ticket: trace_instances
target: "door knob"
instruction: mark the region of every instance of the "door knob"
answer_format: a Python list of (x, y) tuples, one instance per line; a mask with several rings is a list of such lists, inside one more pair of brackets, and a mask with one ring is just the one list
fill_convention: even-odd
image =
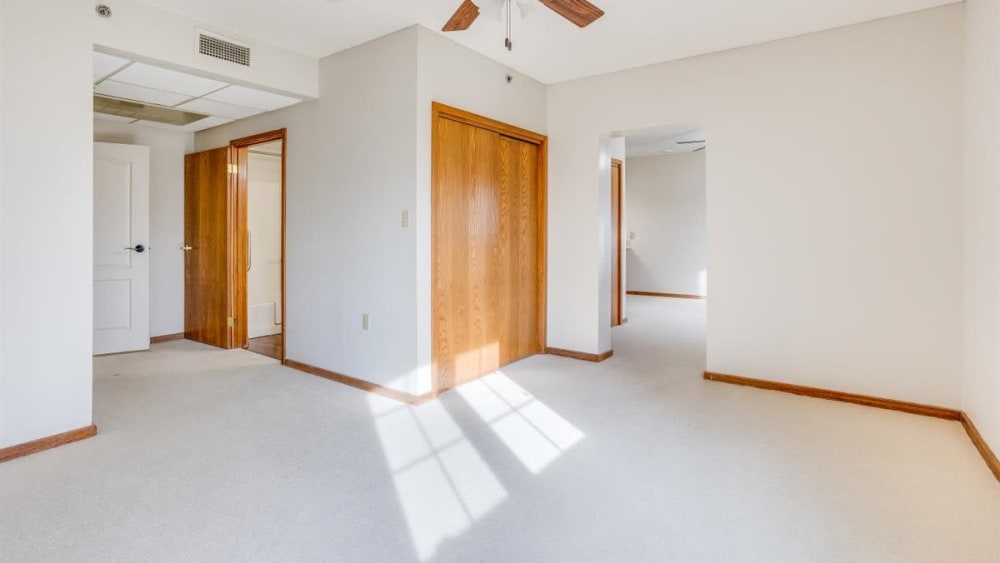
[(142, 253), (146, 251), (147, 249), (146, 247), (141, 244), (138, 244), (133, 247), (126, 247), (125, 250), (127, 250), (134, 251), (138, 253)]
[(186, 252), (194, 249), (194, 247), (189, 245), (184, 245), (180, 247), (181, 250)]

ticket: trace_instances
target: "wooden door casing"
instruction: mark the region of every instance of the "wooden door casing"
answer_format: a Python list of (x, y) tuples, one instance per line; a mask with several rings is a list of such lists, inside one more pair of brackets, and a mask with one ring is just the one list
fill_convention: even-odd
[(248, 211), (249, 151), (252, 146), (275, 141), (281, 141), (282, 148), (281, 159), (281, 263), (280, 267), (281, 303), (280, 307), (282, 326), (279, 360), (284, 361), (286, 353), (287, 327), (288, 327), (286, 301), (286, 193), (288, 138), (286, 129), (283, 128), (233, 140), (230, 144), (231, 153), (236, 166), (236, 172), (233, 189), (234, 199), (234, 226), (232, 230), (233, 250), (233, 270), (231, 279), (234, 286), (234, 310), (238, 319), (245, 320), (237, 323), (234, 332), (234, 347), (249, 348), (248, 313), (248, 304), (247, 267), (249, 258)]
[(436, 103), (433, 108), (432, 225), (432, 346), (434, 389), (439, 392), (459, 385), (510, 363), (545, 350), (545, 137)]
[(232, 241), (230, 248), (232, 299), (231, 315), (237, 320), (232, 329), (232, 348), (245, 348), (249, 347), (248, 330), (247, 276), (248, 254), (248, 225), (247, 214), (249, 149), (245, 146), (239, 147), (231, 145), (231, 154), (235, 165), (236, 175), (234, 179), (233, 195), (234, 199), (231, 206), (231, 231)]
[(622, 161), (613, 158), (611, 169), (611, 238), (610, 242), (611, 252), (611, 320), (612, 327), (622, 325), (622, 206)]

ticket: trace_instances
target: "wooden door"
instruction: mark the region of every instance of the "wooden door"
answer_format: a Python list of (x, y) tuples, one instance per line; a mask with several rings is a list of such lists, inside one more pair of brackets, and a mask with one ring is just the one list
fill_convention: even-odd
[(223, 348), (233, 348), (233, 331), (229, 320), (233, 313), (233, 293), (232, 274), (234, 249), (230, 235), (234, 222), (234, 187), (230, 170), (231, 155), (228, 147), (186, 155), (185, 163), (185, 338)]
[(149, 205), (150, 157), (149, 147), (123, 144), (94, 143), (94, 219), (93, 354), (107, 354), (149, 349)]
[(499, 135), (498, 189), (499, 193), (499, 219), (497, 264), (500, 302), (499, 331), (501, 336), (500, 361), (501, 366), (541, 352), (539, 333), (539, 300), (540, 284), (538, 242), (539, 223), (537, 145)]
[(544, 256), (541, 243), (543, 196), (539, 188), (539, 145), (440, 116), (435, 121), (434, 175), (432, 202), (433, 359), (437, 391), (457, 386), (512, 362), (542, 351), (544, 321), (542, 321)]
[(622, 261), (621, 257), (622, 237), (621, 227), (622, 211), (622, 161), (613, 158), (611, 170), (611, 238), (610, 242), (611, 250), (611, 326), (619, 326), (622, 322)]

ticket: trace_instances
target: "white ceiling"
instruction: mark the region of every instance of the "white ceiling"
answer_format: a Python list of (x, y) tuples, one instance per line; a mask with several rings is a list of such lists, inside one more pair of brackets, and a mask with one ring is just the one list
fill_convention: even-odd
[(96, 118), (188, 132), (194, 132), (299, 103), (300, 99), (197, 76), (101, 53), (93, 52), (94, 78), (94, 92), (101, 95), (180, 109), (204, 114), (208, 117), (185, 126), (177, 126), (95, 113)]
[(682, 128), (675, 130), (651, 130), (636, 134), (629, 134), (625, 136), (626, 144), (626, 156), (630, 158), (674, 154), (689, 153), (707, 146), (707, 143), (698, 143), (693, 141), (707, 141), (704, 132), (697, 129)]
[[(527, 19), (514, 21), (514, 53), (507, 53), (503, 47), (503, 24), (481, 16), (468, 31), (447, 33), (449, 38), (548, 84), (552, 83), (789, 37), (952, 3), (960, 0), (594, 0), (607, 14), (583, 31), (544, 7), (536, 7)], [(140, 0), (145, 3), (231, 33), (319, 58), (417, 23), (438, 31), (463, 0), (188, 0)]]

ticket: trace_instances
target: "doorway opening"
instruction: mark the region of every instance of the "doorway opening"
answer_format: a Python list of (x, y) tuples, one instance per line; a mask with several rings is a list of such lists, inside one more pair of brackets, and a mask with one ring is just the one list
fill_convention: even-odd
[(279, 360), (283, 360), (283, 329), (282, 230), (283, 140), (275, 140), (247, 147), (247, 271), (247, 346), (249, 350)]
[[(708, 142), (704, 131), (697, 126), (680, 125), (620, 132), (611, 137), (608, 147), (610, 166), (610, 246), (611, 296), (610, 318), (616, 354), (628, 351), (619, 349), (619, 344), (628, 347), (625, 339), (660, 347), (654, 334), (672, 334), (681, 340), (662, 347), (664, 355), (672, 345), (704, 346), (702, 338), (706, 321), (707, 275), (707, 198), (706, 161)], [(633, 335), (626, 339), (622, 331)]]
[(649, 132), (625, 137), (629, 185), (629, 205), (626, 218), (627, 294), (680, 299), (704, 300), (707, 294), (706, 157), (707, 142), (704, 132), (697, 128), (676, 133)]
[(232, 141), (229, 146), (186, 155), (185, 163), (185, 338), (223, 348), (245, 348), (283, 361), (285, 356), (286, 313), (285, 298), (285, 187), (287, 143), (286, 131), (282, 129)]
[(238, 325), (236, 345), (283, 362), (285, 346), (284, 292), (285, 142), (285, 131), (281, 130), (232, 141), (231, 149), (236, 161), (237, 239), (241, 244), (241, 261), (235, 295), (238, 318), (246, 320)]

